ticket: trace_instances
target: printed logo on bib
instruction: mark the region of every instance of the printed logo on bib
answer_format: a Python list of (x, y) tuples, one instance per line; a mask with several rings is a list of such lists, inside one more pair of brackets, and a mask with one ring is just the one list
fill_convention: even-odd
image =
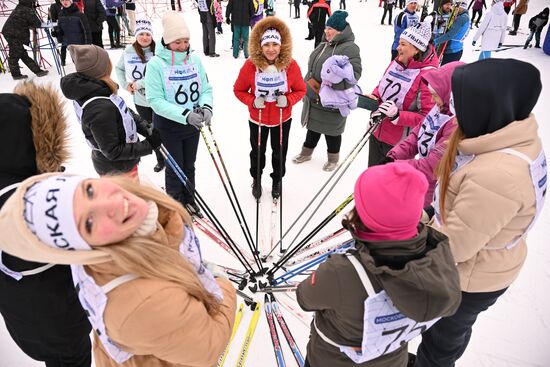
[(146, 61), (144, 64), (141, 60), (138, 55), (134, 54), (125, 54), (124, 59), (125, 57), (125, 76), (127, 81), (135, 81), (143, 79), (145, 75), (146, 67), (146, 63), (152, 58), (153, 54), (149, 52), (145, 54)]
[(378, 85), (378, 89), (382, 101), (394, 101), (399, 109), (401, 110), (403, 106), (403, 102), (406, 95), (420, 72), (420, 69), (404, 69), (401, 65), (394, 61), (393, 61)]
[(166, 83), (166, 90), (165, 95), (168, 101), (193, 111), (194, 106), (198, 103), (200, 95), (200, 78), (195, 66), (196, 65), (180, 65), (168, 66), (164, 68), (164, 72)]
[(208, 7), (206, 1), (207, 0), (198, 0), (198, 7), (201, 12), (206, 12), (208, 11)]
[(275, 102), (277, 97), (287, 92), (288, 88), (287, 77), (286, 72), (267, 73), (261, 72), (256, 72), (255, 85), (255, 97), (264, 97), (267, 102)]

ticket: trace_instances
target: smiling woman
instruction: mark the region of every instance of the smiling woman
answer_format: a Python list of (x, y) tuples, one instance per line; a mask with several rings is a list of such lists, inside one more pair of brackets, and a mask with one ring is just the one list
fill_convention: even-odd
[(0, 230), (7, 234), (0, 239), (1, 250), (26, 260), (60, 264), (70, 264), (74, 283), (81, 303), (86, 310), (94, 331), (94, 358), (97, 367), (116, 366), (174, 366), (179, 365), (212, 366), (227, 344), (235, 315), (235, 291), (226, 279), (218, 278), (206, 268), (200, 253), (200, 245), (192, 230), (190, 217), (178, 202), (156, 189), (143, 186), (124, 177), (90, 179), (80, 176), (45, 174), (24, 181), (3, 208), (0, 221)]

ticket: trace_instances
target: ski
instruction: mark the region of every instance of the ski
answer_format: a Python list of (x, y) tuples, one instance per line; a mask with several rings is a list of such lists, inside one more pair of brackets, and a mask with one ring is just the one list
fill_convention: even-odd
[(264, 308), (269, 328), (274, 352), (278, 367), (284, 367), (286, 366), (276, 327), (274, 320), (272, 305), (267, 293), (264, 298)]
[[(193, 222), (196, 227), (213, 241), (217, 244), (223, 249), (234, 257), (237, 258), (237, 257), (226, 242), (220, 237), (218, 232), (210, 226), (208, 224), (209, 221), (204, 218), (193, 217)], [(237, 245), (237, 247), (241, 252), (247, 261), (249, 265), (253, 265), (254, 261), (253, 257), (247, 251), (241, 247)]]
[(334, 246), (330, 246), (326, 248), (320, 249), (304, 256), (290, 260), (287, 264), (287, 266), (292, 266), (300, 264), (314, 258), (328, 253), (332, 254), (333, 253), (338, 253), (348, 249), (353, 245), (353, 239), (349, 239)]
[(269, 251), (271, 251), (272, 250), (275, 243), (275, 238), (277, 230), (277, 214), (279, 210), (279, 199), (278, 199), (273, 198), (272, 203), (270, 221), (270, 246)]
[(238, 328), (242, 319), (244, 305), (241, 303), (238, 310), (236, 315), (235, 320), (230, 338), (225, 350), (218, 360), (217, 367), (221, 367), (224, 363), (235, 335)]
[(340, 229), (322, 238), (307, 245), (303, 248), (296, 252), (295, 257), (300, 255), (321, 245), (339, 236), (348, 231), (344, 228), (340, 228)]
[(299, 307), (294, 305), (290, 303), (290, 301), (297, 302), (293, 299), (292, 299), (288, 293), (282, 293), (282, 296), (286, 296), (290, 300), (285, 300), (284, 297), (279, 297), (278, 302), (279, 306), (285, 309), (297, 320), (301, 323), (307, 328), (310, 329), (312, 317), (303, 312)]
[(244, 339), (243, 344), (241, 348), (237, 362), (235, 367), (243, 367), (248, 354), (249, 348), (253, 338), (257, 325), (260, 313), (260, 303), (258, 302), (255, 308)]
[(293, 337), (283, 316), (279, 307), (278, 303), (273, 294), (271, 294), (270, 297), (272, 310), (276, 318), (288, 344), (293, 354), (296, 361), (300, 367), (303, 367), (305, 363), (304, 359)]

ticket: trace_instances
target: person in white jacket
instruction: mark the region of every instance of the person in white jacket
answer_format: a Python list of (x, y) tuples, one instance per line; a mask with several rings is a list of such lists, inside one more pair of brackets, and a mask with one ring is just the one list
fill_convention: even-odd
[(490, 12), (485, 17), (481, 25), (475, 35), (473, 39), (472, 45), (475, 45), (478, 39), (482, 36), (481, 49), (479, 60), (482, 60), (491, 57), (491, 52), (499, 47), (503, 42), (506, 34), (507, 24), (507, 13), (504, 11), (503, 0), (494, 0)]

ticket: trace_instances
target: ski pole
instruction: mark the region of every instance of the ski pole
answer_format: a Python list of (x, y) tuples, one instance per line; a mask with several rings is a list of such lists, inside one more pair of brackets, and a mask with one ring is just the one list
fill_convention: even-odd
[(239, 201), (235, 191), (227, 169), (221, 154), (221, 150), (220, 150), (216, 140), (211, 126), (208, 126), (209, 131), (212, 138), (213, 144), (215, 148), (221, 164), (227, 178), (229, 186), (234, 197), (240, 215), (244, 223), (247, 232), (247, 236), (252, 244), (253, 242), (252, 236), (248, 224), (244, 215)]
[[(373, 122), (364, 134), (359, 141), (352, 149), (348, 155), (344, 160), (334, 171), (298, 216), (291, 225), (286, 231), (280, 240), (281, 241), (287, 236), (294, 227), (323, 191), (340, 170), (341, 168), (345, 167), (344, 172), (348, 169), (350, 165), (364, 145), (370, 136), (376, 129), (382, 120), (383, 116), (373, 121)], [(273, 248), (265, 257), (270, 256), (274, 250)], [(292, 243), (288, 246), (291, 247), (296, 239), (296, 237)], [(353, 154), (358, 148), (360, 150)], [(304, 229), (302, 227), (301, 231)]]
[[(194, 188), (194, 185), (189, 181), (184, 173), (164, 145), (161, 145), (159, 149), (161, 153), (170, 167), (185, 186), (188, 191), (192, 192), (199, 205), (205, 212), (223, 238), (229, 246), (243, 266), (250, 274), (255, 274), (255, 272), (251, 266), (247, 262), (245, 258), (229, 235), (227, 233), (216, 217), (200, 195)], [(261, 263), (257, 266), (261, 269)]]
[(351, 194), (334, 210), (316, 227), (299, 243), (291, 250), (289, 248), (284, 256), (276, 263), (275, 263), (271, 269), (267, 271), (268, 276), (271, 276), (289, 260), (298, 251), (303, 247), (323, 228), (339, 213), (353, 200), (353, 194)]
[(258, 254), (254, 251), (253, 244), (249, 238), (247, 237), (247, 233), (244, 227), (240, 217), (228, 189), (218, 164), (215, 158), (205, 133), (204, 133), (203, 129), (200, 129), (201, 134), (204, 141), (206, 145), (212, 160), (214, 164), (221, 181), (224, 189), (229, 200), (236, 217), (247, 242), (248, 246), (254, 257), (255, 261), (261, 264), (261, 261)]
[(325, 261), (329, 254), (324, 254), (312, 260), (280, 276), (272, 281), (271, 284), (273, 286), (283, 283), (311, 268)]
[[(261, 176), (260, 172), (261, 158), (260, 156), (261, 152), (261, 133), (262, 113), (262, 109), (259, 109), (258, 133), (257, 140), (257, 160), (256, 181), (256, 185), (260, 185), (260, 193), (256, 199), (256, 241), (255, 245), (256, 253), (258, 253), (259, 243), (259, 226), (260, 220), (259, 220), (261, 196)], [(253, 187), (253, 191), (257, 189), (256, 187)]]
[(279, 108), (280, 134), (280, 138), (279, 140), (280, 144), (279, 149), (280, 147), (280, 171), (279, 169), (280, 175), (280, 186), (279, 211), (279, 239), (280, 253), (283, 254), (284, 252), (282, 245), (282, 241), (283, 211), (283, 187), (282, 183), (283, 173), (283, 126), (282, 115), (283, 111), (282, 107)]

